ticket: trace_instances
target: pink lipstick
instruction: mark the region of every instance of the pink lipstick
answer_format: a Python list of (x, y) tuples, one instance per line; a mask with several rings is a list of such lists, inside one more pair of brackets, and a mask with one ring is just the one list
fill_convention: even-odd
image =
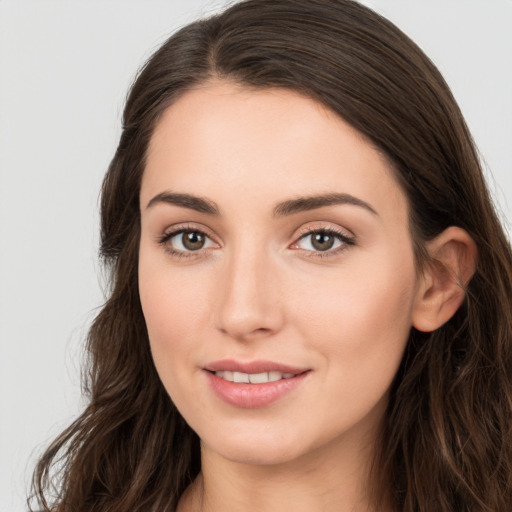
[(290, 366), (268, 361), (241, 362), (232, 360), (221, 360), (209, 364), (204, 368), (209, 384), (216, 395), (225, 402), (236, 407), (247, 408), (257, 408), (269, 405), (295, 389), (302, 383), (310, 372), (310, 369)]

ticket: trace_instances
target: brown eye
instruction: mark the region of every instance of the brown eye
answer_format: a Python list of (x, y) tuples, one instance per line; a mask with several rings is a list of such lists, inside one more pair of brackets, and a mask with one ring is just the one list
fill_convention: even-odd
[(178, 253), (186, 253), (195, 252), (212, 247), (217, 246), (206, 234), (198, 230), (190, 230), (192, 229), (184, 230), (183, 229), (164, 236), (161, 243), (167, 246), (168, 250)]
[(340, 232), (329, 229), (318, 229), (305, 234), (294, 244), (293, 248), (305, 250), (314, 253), (328, 252), (330, 254), (335, 254), (337, 249), (343, 249), (345, 246), (354, 245), (354, 239)]
[(200, 249), (205, 245), (205, 236), (201, 233), (193, 231), (186, 231), (181, 234), (182, 238), (182, 243), (185, 249), (192, 251)]
[(320, 232), (311, 234), (311, 244), (315, 249), (319, 251), (323, 251), (331, 249), (334, 245), (335, 241), (335, 237), (328, 233)]

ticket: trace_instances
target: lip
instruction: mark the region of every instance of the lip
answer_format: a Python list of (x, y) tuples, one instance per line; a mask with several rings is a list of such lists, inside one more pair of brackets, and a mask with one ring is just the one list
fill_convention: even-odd
[[(203, 370), (210, 387), (217, 397), (229, 405), (246, 409), (262, 408), (276, 402), (295, 390), (301, 385), (311, 372), (309, 368), (300, 368), (269, 361), (262, 361), (242, 362), (231, 360), (223, 360), (208, 364)], [(215, 375), (214, 371), (234, 371), (246, 373), (258, 373), (276, 371), (283, 373), (294, 373), (293, 377), (271, 382), (256, 384), (237, 383), (228, 381)]]
[(265, 372), (276, 371), (283, 373), (292, 373), (296, 375), (303, 373), (309, 370), (309, 368), (303, 367), (295, 367), (271, 361), (261, 360), (257, 360), (249, 362), (245, 362), (228, 359), (224, 359), (207, 364), (204, 369), (210, 372), (221, 371), (234, 371), (253, 374)]

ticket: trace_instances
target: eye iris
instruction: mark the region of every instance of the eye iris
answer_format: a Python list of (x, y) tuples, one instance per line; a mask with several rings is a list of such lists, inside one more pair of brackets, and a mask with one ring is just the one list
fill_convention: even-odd
[(327, 233), (318, 232), (312, 235), (312, 246), (316, 249), (320, 251), (324, 251), (328, 250), (332, 248), (335, 240), (333, 236)]
[(196, 250), (200, 249), (204, 246), (205, 242), (205, 237), (201, 233), (190, 231), (183, 233), (182, 238), (182, 242), (184, 247), (189, 250)]

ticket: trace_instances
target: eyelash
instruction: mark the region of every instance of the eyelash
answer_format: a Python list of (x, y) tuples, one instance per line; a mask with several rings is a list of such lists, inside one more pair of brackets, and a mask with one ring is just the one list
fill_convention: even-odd
[[(320, 258), (322, 259), (336, 256), (348, 249), (348, 247), (355, 245), (355, 237), (351, 237), (341, 231), (331, 227), (321, 227), (319, 228), (304, 228), (301, 232), (300, 237), (291, 245), (297, 245), (300, 241), (305, 239), (309, 236), (316, 234), (320, 234), (329, 235), (341, 242), (340, 246), (334, 249), (323, 251), (304, 250), (305, 257)], [(295, 249), (300, 251), (300, 248)]]
[[(315, 234), (323, 234), (332, 236), (342, 244), (337, 248), (324, 251), (303, 250), (306, 257), (317, 258), (326, 258), (336, 256), (351, 246), (355, 245), (355, 238), (348, 236), (344, 233), (332, 227), (324, 227), (320, 228), (306, 228), (302, 230), (299, 238), (291, 245), (296, 246), (302, 240)], [(163, 246), (165, 251), (173, 257), (184, 259), (192, 258), (200, 256), (205, 249), (199, 249), (196, 251), (184, 251), (174, 249), (168, 242), (174, 237), (184, 233), (196, 233), (201, 235), (210, 240), (213, 239), (204, 231), (194, 227), (189, 227), (183, 226), (166, 233), (158, 239), (158, 243)], [(301, 250), (300, 248), (294, 247), (293, 250)]]
[(200, 255), (200, 253), (205, 251), (200, 249), (196, 251), (184, 251), (175, 249), (168, 243), (172, 238), (181, 234), (188, 233), (195, 233), (200, 234), (207, 239), (212, 240), (212, 238), (203, 230), (190, 226), (181, 226), (171, 231), (164, 233), (162, 237), (158, 241), (159, 244), (163, 246), (164, 250), (173, 257), (181, 259), (187, 259), (196, 257)]

